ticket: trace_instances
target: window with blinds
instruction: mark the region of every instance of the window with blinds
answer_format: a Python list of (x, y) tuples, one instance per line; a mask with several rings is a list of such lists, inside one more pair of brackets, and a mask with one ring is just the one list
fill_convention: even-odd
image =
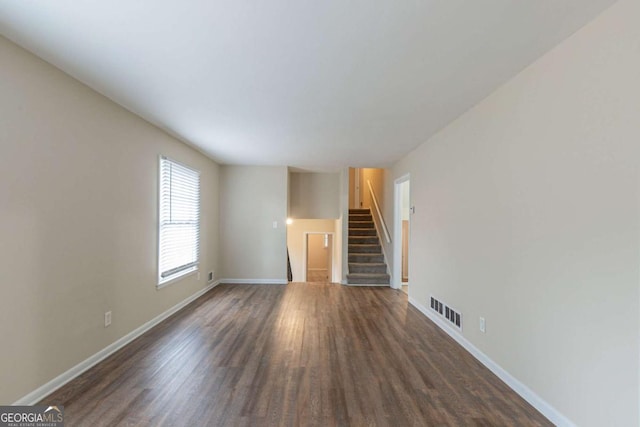
[(200, 210), (200, 176), (199, 172), (161, 156), (160, 163), (159, 225), (159, 286), (193, 271), (197, 270), (199, 261)]

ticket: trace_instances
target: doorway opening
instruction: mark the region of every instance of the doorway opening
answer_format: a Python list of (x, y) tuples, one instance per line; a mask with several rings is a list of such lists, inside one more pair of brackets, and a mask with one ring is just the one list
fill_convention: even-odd
[(395, 180), (394, 193), (394, 236), (398, 236), (394, 241), (394, 264), (393, 287), (399, 289), (408, 294), (409, 290), (409, 255), (410, 221), (411, 206), (410, 197), (410, 178), (408, 174)]
[(305, 282), (322, 282), (326, 283), (331, 282), (333, 267), (333, 233), (319, 233), (309, 232), (305, 234), (305, 266), (304, 270), (305, 274)]

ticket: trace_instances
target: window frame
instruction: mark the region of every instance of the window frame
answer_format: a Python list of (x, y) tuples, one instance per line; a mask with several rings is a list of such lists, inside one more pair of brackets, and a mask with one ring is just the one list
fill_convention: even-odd
[[(200, 171), (192, 167), (165, 155), (159, 155), (158, 159), (157, 184), (157, 242), (156, 265), (157, 275), (156, 288), (160, 289), (169, 285), (175, 283), (188, 276), (195, 274), (199, 272), (201, 251), (200, 252), (201, 220), (202, 204), (201, 175)], [(194, 265), (163, 278), (161, 268), (161, 262), (162, 248), (161, 235), (163, 227), (162, 218), (162, 214), (163, 202), (162, 198), (163, 186), (163, 169), (162, 171), (163, 161), (167, 161), (171, 163), (194, 172), (197, 176), (198, 184), (198, 195), (197, 199), (198, 205), (198, 215), (196, 240), (196, 259)]]

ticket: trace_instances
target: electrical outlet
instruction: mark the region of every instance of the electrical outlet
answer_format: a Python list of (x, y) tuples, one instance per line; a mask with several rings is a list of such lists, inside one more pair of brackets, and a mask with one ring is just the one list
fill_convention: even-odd
[(107, 311), (104, 315), (104, 326), (107, 327), (111, 325), (112, 321), (112, 313), (111, 311)]
[(484, 317), (480, 317), (479, 320), (479, 328), (482, 333), (485, 333), (486, 331), (486, 322)]

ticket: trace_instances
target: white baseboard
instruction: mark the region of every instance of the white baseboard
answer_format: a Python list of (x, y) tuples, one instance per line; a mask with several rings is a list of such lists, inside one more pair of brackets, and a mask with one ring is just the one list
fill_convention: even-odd
[(486, 367), (502, 380), (507, 385), (558, 427), (575, 427), (574, 423), (558, 411), (534, 392), (510, 374), (476, 347), (456, 330), (445, 323), (445, 321), (413, 298), (409, 296), (408, 301), (417, 309), (431, 320)]
[(221, 279), (220, 282), (222, 284), (288, 284), (289, 282), (285, 279)]
[(44, 398), (114, 353), (155, 326), (204, 294), (218, 285), (221, 281), (217, 280), (209, 284), (204, 288), (134, 330), (68, 370), (45, 384), (14, 402), (13, 405), (33, 405), (39, 402)]

